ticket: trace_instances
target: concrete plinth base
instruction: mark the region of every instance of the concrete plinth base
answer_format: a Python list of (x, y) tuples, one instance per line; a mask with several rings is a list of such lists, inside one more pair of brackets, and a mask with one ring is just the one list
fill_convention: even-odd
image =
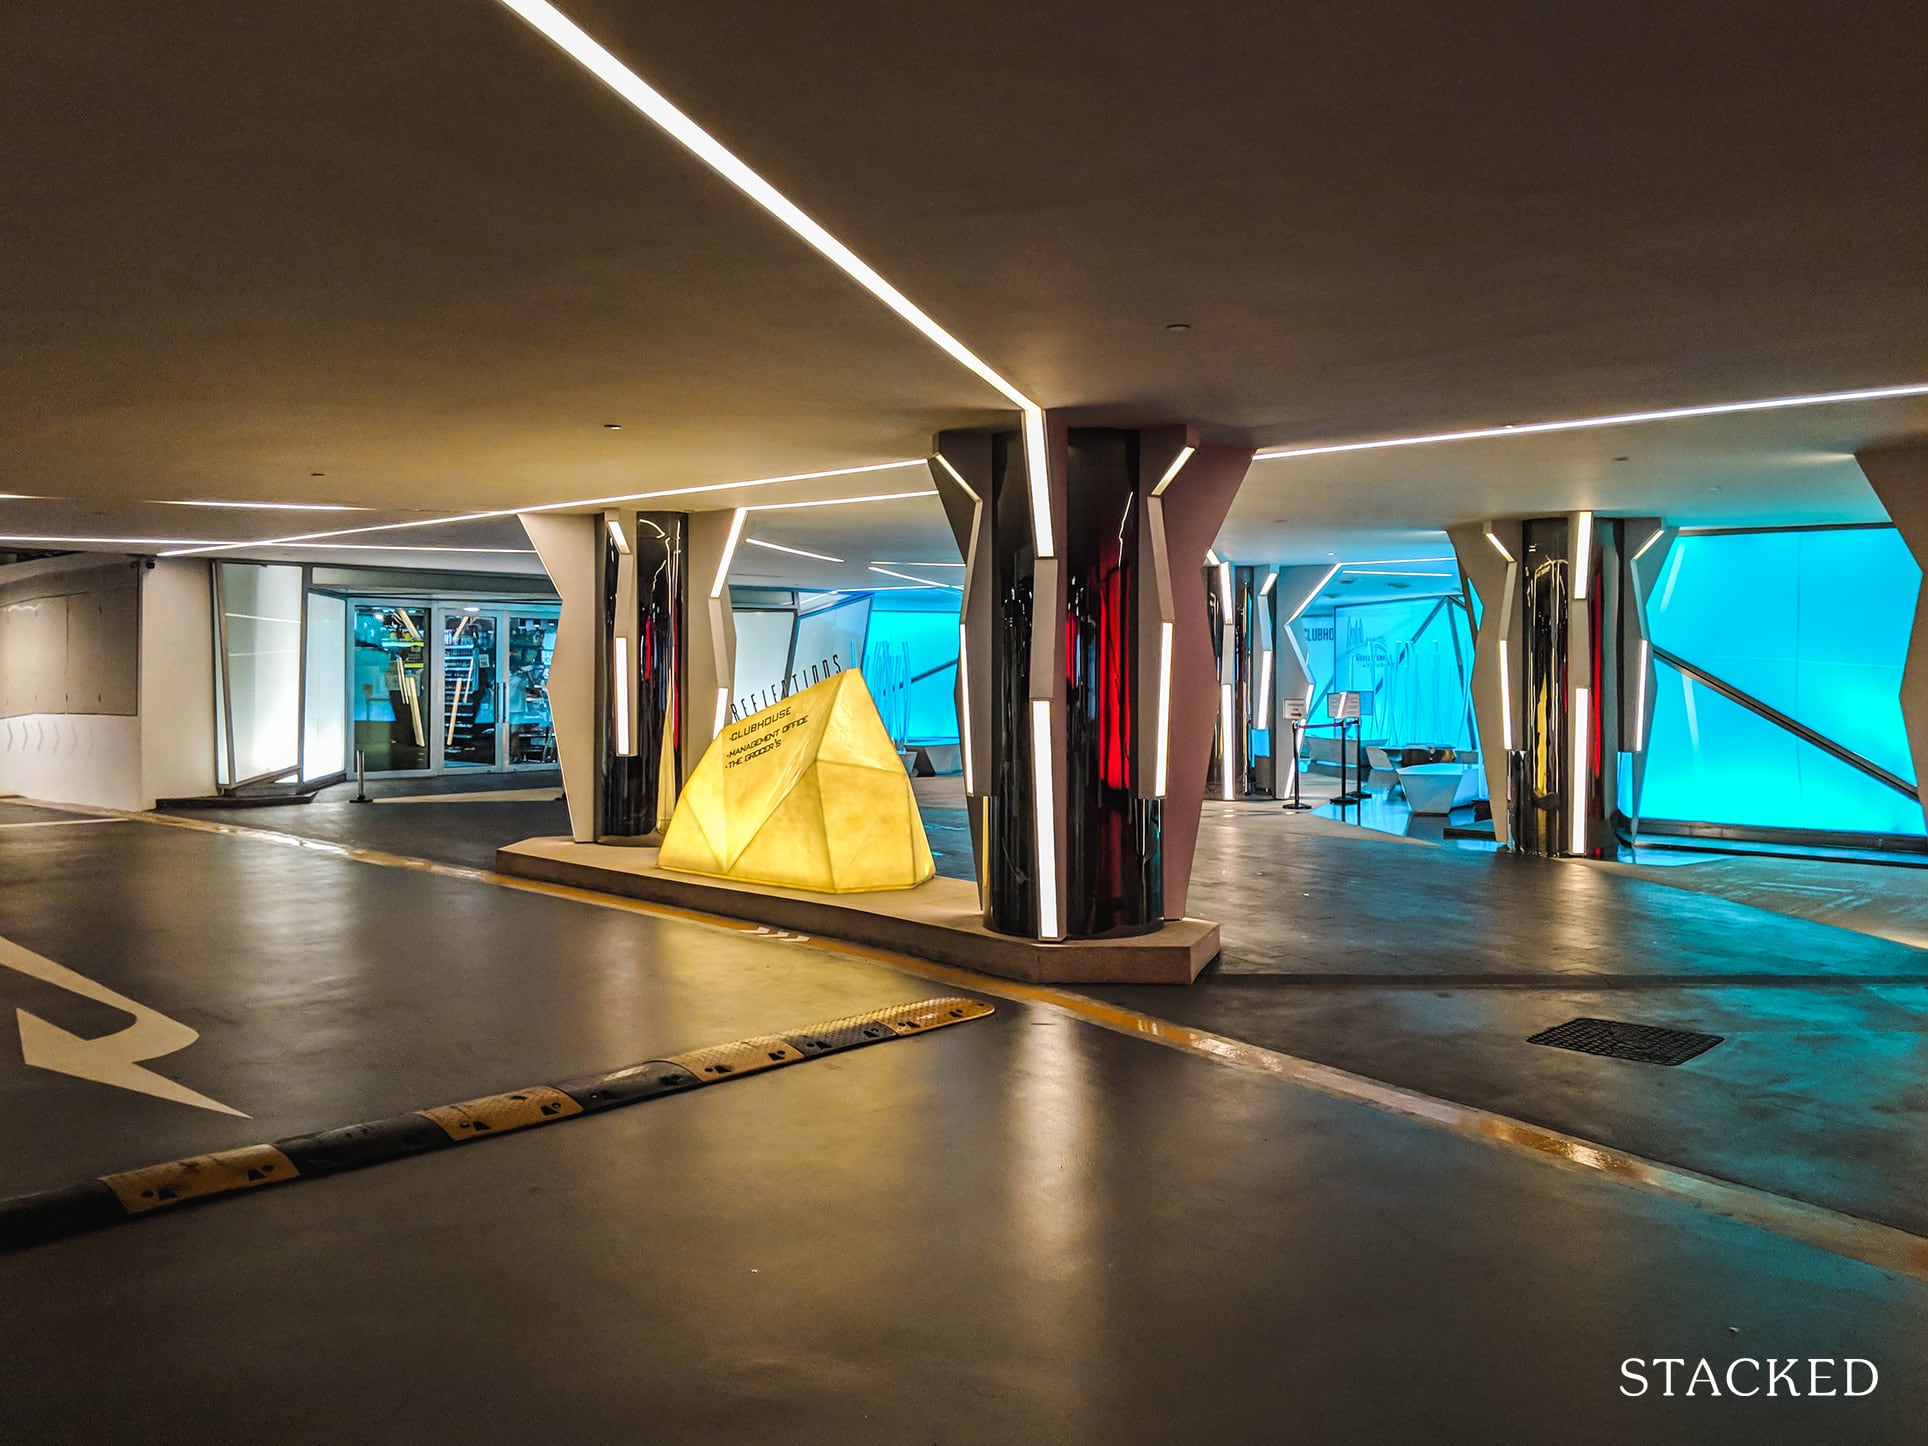
[(763, 886), (659, 869), (656, 849), (583, 844), (560, 838), (536, 838), (505, 846), (496, 857), (500, 873), (659, 903), (910, 954), (925, 959), (1031, 983), (1190, 983), (1219, 952), (1219, 925), (1198, 919), (1172, 920), (1155, 934), (1119, 939), (1044, 944), (994, 933), (984, 927), (975, 884), (940, 876), (910, 890), (834, 895)]

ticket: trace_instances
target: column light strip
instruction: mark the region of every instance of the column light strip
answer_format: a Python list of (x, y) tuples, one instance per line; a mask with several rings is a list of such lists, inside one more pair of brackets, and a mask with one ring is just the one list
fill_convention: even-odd
[(1154, 796), (1161, 799), (1166, 796), (1170, 726), (1174, 624), (1165, 620), (1160, 626), (1159, 685), (1155, 743)]
[(1588, 597), (1593, 521), (1593, 512), (1583, 511), (1578, 514), (1578, 536), (1575, 550), (1576, 570), (1572, 594), (1576, 600), (1584, 600)]
[(1648, 640), (1642, 639), (1638, 672), (1636, 710), (1634, 722), (1636, 736), (1632, 751), (1639, 752), (1645, 748), (1647, 681), (1650, 665), (1651, 648)]
[(749, 509), (740, 507), (733, 512), (731, 525), (709, 596), (711, 600), (720, 599), (727, 584), (728, 574), (743, 531)]
[(1196, 448), (1191, 445), (1184, 445), (1164, 474), (1152, 490), (1151, 497), (1160, 497), (1195, 453)]
[(959, 714), (962, 736), (963, 773), (967, 796), (974, 793), (970, 696), (970, 685), (968, 667), (968, 627), (960, 621), (959, 630), (958, 677), (959, 691)]
[(613, 685), (613, 705), (617, 755), (625, 757), (634, 756), (629, 704), (629, 661), (628, 638), (618, 635), (614, 640)]
[(1571, 791), (1570, 852), (1577, 855), (1584, 853), (1586, 836), (1585, 787), (1587, 775), (1587, 750), (1590, 737), (1589, 701), (1591, 692), (1585, 686), (1574, 689), (1575, 716), (1573, 730), (1574, 757), (1571, 767)]
[(980, 496), (941, 452), (933, 453), (934, 458), (951, 478), (970, 498), (975, 504), (982, 501)]
[(1039, 932), (1040, 938), (1053, 939), (1060, 933), (1056, 877), (1055, 806), (1051, 752), (1052, 726), (1049, 700), (1032, 700), (1032, 744), (1034, 775), (1034, 814)]
[(1502, 714), (1502, 732), (1503, 750), (1510, 753), (1514, 747), (1513, 734), (1513, 713), (1511, 699), (1508, 647), (1508, 639), (1500, 638), (1498, 645), (1498, 661)]
[(1051, 558), (1055, 556), (1049, 492), (1049, 465), (1045, 454), (1046, 429), (1043, 411), (1037, 405), (1026, 403), (1024, 407), (1024, 432), (1029, 498), (1036, 556), (1040, 558)]
[(1232, 733), (1233, 721), (1233, 688), (1230, 683), (1221, 684), (1220, 716), (1221, 730), (1221, 792), (1224, 801), (1232, 801), (1234, 796), (1232, 773), (1233, 745)]

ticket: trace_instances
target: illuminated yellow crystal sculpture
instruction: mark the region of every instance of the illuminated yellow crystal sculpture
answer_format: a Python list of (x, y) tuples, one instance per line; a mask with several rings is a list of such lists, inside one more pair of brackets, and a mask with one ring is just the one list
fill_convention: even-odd
[(933, 877), (934, 863), (907, 773), (858, 671), (850, 668), (728, 727), (713, 742), (690, 777), (664, 838), (658, 861), (665, 868), (754, 883), (833, 893), (909, 888)]

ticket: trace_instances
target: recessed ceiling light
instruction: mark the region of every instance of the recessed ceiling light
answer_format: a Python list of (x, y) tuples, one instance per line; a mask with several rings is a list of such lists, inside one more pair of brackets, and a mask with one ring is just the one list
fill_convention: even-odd
[(760, 504), (743, 509), (747, 511), (792, 510), (819, 507), (890, 501), (924, 497), (934, 497), (938, 495), (934, 489), (806, 501)]
[(260, 501), (212, 500), (203, 499), (180, 500), (163, 500), (163, 505), (245, 510), (299, 511), (330, 512), (368, 510), (361, 507), (342, 504)]
[(1928, 395), (1928, 382), (1901, 385), (1614, 414), (1595, 417), (1499, 426), (1341, 444), (1262, 450), (1254, 454), (1254, 460), (1277, 460), (1475, 440), (1604, 428), (1752, 412), (1893, 399)]
[(753, 538), (744, 538), (744, 544), (760, 548), (840, 565), (845, 559)]
[(50, 544), (176, 547), (199, 545), (192, 540), (176, 539), (59, 535), (0, 534), (0, 544)]
[(398, 523), (375, 524), (249, 541), (212, 543), (192, 551), (229, 551), (258, 546), (293, 545), (317, 540), (392, 531), (436, 527), (516, 516), (520, 513), (547, 513), (594, 508), (674, 496), (683, 496), (770, 486), (783, 483), (852, 475), (926, 465), (923, 457), (768, 478), (663, 489), (645, 492), (437, 516)]
[(622, 425), (617, 423), (607, 422), (603, 424), (604, 429), (612, 431), (622, 430)]
[(1192, 329), (1190, 324), (1181, 322), (1174, 322), (1167, 324), (1165, 329), (1169, 332), (1176, 333), (1183, 333), (1188, 332)]
[(898, 578), (906, 582), (917, 584), (926, 587), (962, 591), (960, 587), (951, 583), (919, 577), (892, 569), (872, 562), (869, 567), (870, 571)]
[(1021, 409), (1034, 410), (1038, 406), (926, 314), (845, 245), (547, 0), (500, 0), (505, 5), (645, 117), (871, 293), (941, 349)]
[(938, 347), (1018, 407), (1023, 419), (1034, 548), (1040, 558), (1056, 556), (1048, 500), (1049, 476), (1042, 408), (917, 306), (846, 245), (672, 103), (547, 0), (499, 0), (507, 8), (518, 15), (631, 106), (840, 269)]

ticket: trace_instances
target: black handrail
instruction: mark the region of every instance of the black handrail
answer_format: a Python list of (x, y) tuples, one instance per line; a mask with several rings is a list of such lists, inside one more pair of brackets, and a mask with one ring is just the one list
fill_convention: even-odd
[(1651, 650), (1654, 657), (1706, 686), (1726, 698), (1915, 802), (1920, 803), (1919, 790), (1897, 775), (1701, 668), (1655, 645)]

